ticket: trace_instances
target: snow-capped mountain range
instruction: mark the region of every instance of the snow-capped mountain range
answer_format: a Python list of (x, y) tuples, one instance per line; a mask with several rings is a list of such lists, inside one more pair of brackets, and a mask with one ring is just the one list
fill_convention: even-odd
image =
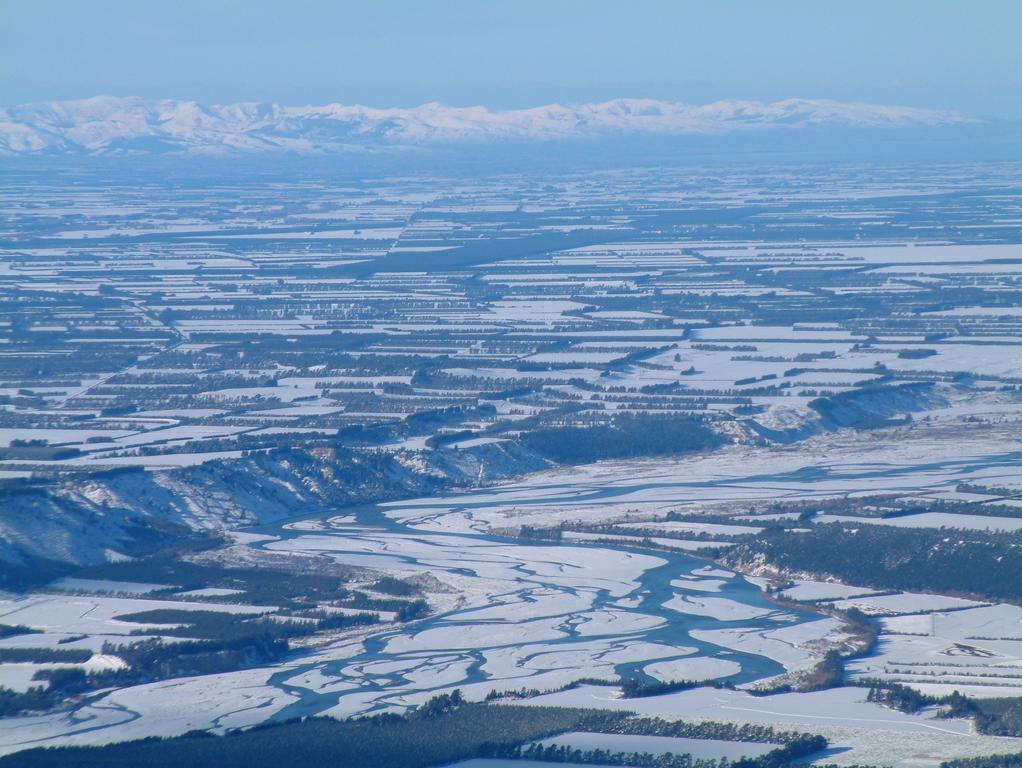
[(95, 155), (150, 153), (221, 154), (280, 151), (302, 154), (328, 153), (356, 149), (458, 142), (539, 141), (643, 135), (714, 134), (771, 129), (795, 130), (816, 127), (888, 128), (952, 126), (976, 121), (960, 113), (913, 108), (821, 100), (791, 99), (769, 103), (749, 101), (719, 101), (705, 106), (645, 99), (621, 99), (599, 103), (563, 105), (557, 104), (525, 109), (493, 110), (483, 107), (448, 107), (435, 102), (412, 108), (378, 108), (337, 104), (297, 107), (258, 103), (203, 106), (193, 101), (101, 96), (83, 100), (44, 102), (0, 109), (0, 154), (13, 155), (73, 153)]

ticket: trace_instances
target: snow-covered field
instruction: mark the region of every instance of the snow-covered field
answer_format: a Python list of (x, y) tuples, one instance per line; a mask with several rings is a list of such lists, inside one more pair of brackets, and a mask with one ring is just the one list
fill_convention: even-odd
[(882, 634), (875, 653), (849, 663), (848, 672), (854, 678), (876, 678), (896, 681), (935, 695), (944, 695), (956, 689), (980, 697), (1022, 696), (1022, 608), (1004, 604), (947, 610), (935, 605), (927, 606), (909, 596), (893, 596), (903, 598), (903, 605), (917, 608), (911, 614), (888, 616), (881, 619)]
[[(762, 504), (890, 493), (939, 498), (950, 497), (962, 482), (996, 485), (1017, 483), (1017, 466), (1022, 454), (1016, 431), (1010, 427), (946, 428), (922, 424), (913, 427), (863, 432), (843, 431), (817, 435), (793, 444), (761, 446), (735, 444), (700, 455), (668, 459), (599, 462), (593, 465), (547, 470), (482, 492), (387, 503), (384, 508), (399, 520), (423, 530), (481, 531), (526, 525), (550, 526), (565, 521), (596, 522), (624, 518), (630, 514), (663, 516), (667, 511), (748, 510)], [(953, 515), (956, 526), (996, 527), (1001, 518)], [(918, 516), (873, 519), (868, 522), (898, 524)], [(949, 525), (947, 517), (933, 518), (931, 526)], [(678, 530), (678, 523), (663, 523), (664, 530)], [(656, 523), (634, 523), (636, 527), (655, 528)]]
[[(302, 639), (282, 663), (92, 693), (72, 711), (0, 720), (0, 751), (225, 729), (292, 717), (401, 711), (456, 687), (475, 700), (494, 692), (547, 691), (538, 701), (817, 729), (835, 741), (827, 761), (884, 763), (1022, 750), (1022, 743), (976, 736), (967, 723), (899, 713), (865, 701), (862, 688), (760, 696), (753, 689), (803, 674), (848, 637), (840, 620), (814, 611), (858, 608), (882, 627), (876, 651), (848, 664), (852, 680), (893, 679), (931, 693), (1022, 694), (1022, 616), (1017, 608), (943, 595), (889, 592), (795, 575), (774, 603), (755, 580), (699, 560), (800, 516), (774, 504), (800, 503), (803, 528), (823, 523), (1019, 533), (1022, 489), (1022, 324), (1017, 167), (991, 164), (934, 168), (803, 168), (794, 172), (663, 167), (540, 178), (524, 171), (487, 179), (408, 177), (242, 181), (225, 185), (114, 184), (84, 173), (67, 184), (10, 177), (1, 195), (0, 293), (14, 314), (0, 318), (2, 356), (0, 462), (5, 507), (0, 517), (0, 565), (26, 562), (25, 553), (83, 565), (132, 558), (135, 517), (227, 534), (229, 562), (360, 566), (422, 583), (432, 613), (424, 618), (348, 630)], [(27, 596), (0, 596), (0, 623), (41, 629), (0, 639), (2, 648), (90, 650), (96, 670), (120, 664), (102, 644), (159, 635), (161, 627), (118, 620), (127, 613), (157, 609), (273, 612), (276, 606), (247, 606), (231, 588), (70, 577)], [(434, 107), (383, 113), (354, 108), (290, 110), (290, 118), (367, 127), (404, 119), (398, 138), (438, 138), (459, 125), (470, 133), (556, 135), (567, 114), (597, 119), (596, 134), (635, 120), (691, 129), (722, 119), (672, 105), (623, 102), (544, 111), (470, 112)], [(716, 449), (677, 456), (559, 466), (530, 433), (557, 426), (618, 426), (639, 412), (651, 417), (696, 416), (730, 442)], [(717, 106), (733, 121), (814, 120), (932, 120), (935, 114), (797, 102)], [(624, 701), (612, 685), (562, 689), (583, 677), (613, 682), (623, 676), (666, 683), (691, 680), (734, 684)], [(857, 516), (832, 503), (886, 495), (955, 507), (889, 517)], [(214, 107), (211, 119), (241, 148), (253, 148), (247, 119)], [(0, 663), (0, 683), (24, 691), (40, 664)], [(106, 114), (141, 114), (142, 102), (100, 99), (88, 107)], [(565, 524), (555, 539), (510, 538)], [(14, 116), (27, 125), (50, 119), (34, 108)], [(375, 509), (343, 505), (398, 498)], [(81, 144), (102, 152), (113, 136)]]
[(544, 745), (563, 745), (575, 749), (588, 750), (601, 749), (610, 752), (629, 752), (658, 754), (671, 753), (676, 755), (689, 754), (696, 759), (722, 759), (735, 760), (744, 757), (756, 757), (767, 753), (779, 745), (702, 739), (575, 732), (544, 739), (540, 743)]
[[(208, 603), (156, 600), (142, 598), (89, 596), (38, 595), (0, 600), (0, 619), (3, 623), (15, 625), (21, 624), (48, 631), (68, 634), (107, 635), (125, 636), (138, 629), (154, 628), (159, 625), (142, 625), (116, 619), (118, 615), (161, 609), (208, 611), (212, 607)], [(219, 602), (215, 607), (218, 612), (245, 614), (258, 614), (275, 611), (275, 606), (254, 606)]]
[(519, 702), (523, 706), (571, 706), (633, 711), (643, 715), (681, 718), (687, 721), (702, 720), (761, 723), (784, 729), (803, 730), (824, 734), (831, 743), (831, 751), (820, 761), (827, 764), (852, 765), (860, 764), (901, 765), (926, 764), (948, 758), (1022, 752), (1022, 739), (984, 736), (973, 733), (969, 721), (934, 719), (931, 713), (909, 715), (865, 702), (866, 690), (859, 688), (840, 688), (820, 692), (754, 696), (744, 692), (702, 688), (642, 699), (622, 699), (615, 690), (602, 687), (583, 686), (574, 690), (551, 694)]

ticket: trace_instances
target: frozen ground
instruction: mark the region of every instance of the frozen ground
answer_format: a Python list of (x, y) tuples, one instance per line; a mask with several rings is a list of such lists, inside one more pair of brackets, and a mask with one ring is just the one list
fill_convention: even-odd
[(756, 696), (743, 692), (704, 688), (642, 699), (623, 699), (611, 688), (584, 686), (574, 690), (551, 694), (520, 702), (524, 706), (541, 705), (574, 706), (633, 711), (643, 715), (681, 718), (687, 720), (703, 720), (762, 723), (783, 729), (804, 730), (825, 735), (831, 743), (831, 751), (818, 761), (823, 764), (853, 765), (858, 764), (894, 766), (932, 765), (944, 759), (995, 754), (1008, 754), (1022, 751), (1022, 739), (975, 735), (968, 721), (933, 719), (930, 713), (909, 715), (865, 702), (866, 689), (842, 688), (819, 692)]
[[(1022, 696), (1022, 608), (1000, 604), (947, 610), (932, 604), (928, 609), (921, 605), (911, 614), (889, 616), (881, 619), (882, 632), (876, 651), (869, 656), (849, 663), (848, 671), (853, 678), (878, 678), (896, 681), (935, 695), (944, 695), (956, 689), (978, 697)], [(913, 596), (899, 596), (905, 601)]]
[(659, 754), (670, 753), (677, 755), (688, 754), (697, 759), (723, 759), (733, 760), (745, 757), (755, 757), (765, 754), (779, 745), (770, 744), (724, 741), (712, 739), (675, 738), (669, 737), (573, 732), (542, 740), (543, 745), (563, 745), (574, 749), (589, 750), (599, 749), (611, 752), (627, 752)]
[[(1017, 467), (1022, 458), (1022, 442), (1013, 426), (921, 424), (896, 429), (823, 433), (789, 445), (756, 446), (737, 443), (702, 455), (665, 459), (613, 462), (554, 469), (482, 491), (385, 504), (388, 514), (418, 529), (441, 531), (484, 531), (526, 525), (547, 526), (576, 519), (591, 522), (623, 518), (629, 514), (661, 515), (669, 511), (731, 510), (744, 512), (761, 504), (889, 493), (938, 498), (952, 497), (961, 482), (1008, 486), (1017, 482)], [(989, 527), (988, 518), (973, 516), (975, 527)], [(930, 523), (936, 526), (949, 522), (941, 517)], [(892, 518), (890, 522), (911, 521), (912, 517)]]
[[(844, 637), (839, 621), (768, 602), (755, 582), (688, 557), (762, 531), (770, 504), (883, 494), (1018, 506), (1021, 422), (1017, 243), (1005, 242), (1018, 227), (1015, 172), (991, 167), (909, 176), (806, 171), (777, 185), (740, 174), (714, 174), (710, 192), (700, 174), (662, 170), (542, 181), (510, 176), (495, 183), (394, 179), (350, 189), (333, 182), (214, 190), (224, 206), (201, 205), (195, 192), (149, 185), (144, 200), (129, 190), (85, 183), (58, 192), (17, 181), (1, 203), (9, 213), (0, 265), (16, 320), (8, 323), (13, 371), (59, 355), (60, 369), (36, 381), (0, 381), (10, 423), (0, 430), (0, 476), (135, 466), (149, 471), (120, 476), (121, 496), (90, 480), (62, 498), (105, 519), (107, 509), (137, 504), (136, 486), (180, 500), (170, 519), (235, 532), (233, 554), (248, 565), (266, 556), (370, 566), (386, 573), (429, 576), (431, 617), (405, 624), (360, 629), (310, 643), (279, 665), (98, 692), (73, 712), (3, 721), (1, 749), (224, 729), (304, 715), (399, 711), (457, 686), (475, 700), (495, 691), (558, 689), (581, 677), (728, 680), (740, 690), (705, 690), (622, 702), (608, 686), (566, 691), (539, 699), (817, 728), (834, 738), (837, 762), (924, 762), (1022, 746), (971, 734), (966, 723), (904, 715), (861, 701), (861, 689), (755, 698), (744, 691), (760, 680), (807, 669)], [(440, 479), (479, 486), (544, 465), (540, 456), (513, 454), (517, 433), (567, 405), (580, 405), (579, 420), (648, 408), (705, 415), (737, 442), (700, 455), (551, 469), (504, 485), (391, 503), (379, 511), (338, 511), (329, 492), (272, 504), (297, 489), (355, 487), (342, 460), (317, 477), (307, 446), (332, 451), (349, 426), (384, 429), (381, 451), (393, 460), (385, 479), (413, 497)], [(1022, 621), (1016, 608), (922, 594), (879, 594), (863, 587), (801, 579), (781, 593), (794, 601), (860, 608), (878, 617), (883, 632), (875, 653), (848, 666), (852, 677), (899, 680), (925, 691), (1000, 695), (1022, 691)], [(183, 603), (145, 597), (164, 585), (67, 579), (52, 586), (63, 593), (0, 603), (0, 619), (45, 630), (3, 639), (3, 646), (90, 648), (98, 666), (103, 641), (161, 629), (119, 622), (120, 613), (163, 607), (207, 609), (230, 590), (178, 587)], [(45, 535), (69, 557), (92, 547), (91, 562), (123, 556), (88, 525), (63, 537), (41, 527), (35, 506), (0, 525), (8, 540), (31, 544)], [(860, 521), (888, 525), (1018, 531), (1020, 518), (963, 514), (960, 510)], [(863, 414), (903, 426), (854, 430), (810, 407), (815, 399), (862, 393)], [(548, 543), (505, 539), (523, 526), (622, 521), (613, 537), (581, 528)], [(442, 429), (457, 441), (436, 451), (410, 416), (449, 405), (459, 412)], [(316, 508), (316, 516), (237, 535), (237, 528)], [(0, 664), (1, 679), (24, 688), (35, 667)], [(297, 471), (261, 464), (262, 451), (280, 448)], [(733, 513), (734, 525), (683, 518), (704, 511)], [(216, 474), (245, 460), (252, 483)], [(883, 382), (916, 386), (890, 406)], [(480, 245), (484, 254), (466, 268), (457, 260)], [(845, 313), (858, 301), (877, 311)], [(820, 515), (813, 522), (861, 520)]]
[(822, 582), (806, 580), (795, 580), (794, 585), (783, 590), (779, 593), (785, 598), (798, 601), (830, 601), (872, 594), (877, 591), (868, 588), (856, 587), (834, 582)]
[[(184, 610), (207, 611), (211, 609), (210, 604), (184, 601), (167, 601), (122, 597), (48, 595), (0, 600), (0, 621), (7, 624), (22, 624), (47, 631), (67, 634), (112, 635), (125, 636), (138, 629), (158, 627), (123, 621), (114, 618), (119, 615), (165, 608)], [(275, 606), (254, 606), (224, 603), (219, 603), (214, 607), (217, 612), (252, 614), (276, 611)]]

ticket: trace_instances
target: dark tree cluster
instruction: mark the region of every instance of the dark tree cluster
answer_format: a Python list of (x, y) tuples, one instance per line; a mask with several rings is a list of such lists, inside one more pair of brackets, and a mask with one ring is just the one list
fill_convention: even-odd
[(932, 591), (946, 594), (969, 595), (986, 599), (1016, 602), (1022, 600), (1022, 537), (1017, 534), (943, 529), (916, 529), (867, 524), (828, 523), (815, 525), (805, 532), (792, 533), (776, 528), (765, 529), (762, 535), (735, 547), (723, 556), (727, 564), (737, 567), (763, 559), (782, 570), (827, 576), (850, 583), (883, 589)]
[(519, 439), (524, 446), (549, 459), (564, 464), (588, 463), (604, 459), (616, 459), (677, 454), (719, 446), (724, 441), (700, 419), (685, 417), (653, 416), (644, 415), (620, 415), (609, 424), (584, 427), (553, 427), (537, 429), (523, 434)]

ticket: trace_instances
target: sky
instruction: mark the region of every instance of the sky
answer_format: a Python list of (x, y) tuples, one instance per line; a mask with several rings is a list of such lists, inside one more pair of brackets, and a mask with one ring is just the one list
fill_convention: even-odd
[(294, 105), (335, 102), (407, 107), (427, 102), (504, 108), (634, 97), (701, 103), (724, 99), (825, 98), (959, 110), (977, 116), (1022, 118), (1022, 0), (747, 1), (571, 0), (365, 0), (361, 2), (311, 0), (0, 0), (0, 105), (106, 95), (193, 99), (203, 103), (271, 101)]

